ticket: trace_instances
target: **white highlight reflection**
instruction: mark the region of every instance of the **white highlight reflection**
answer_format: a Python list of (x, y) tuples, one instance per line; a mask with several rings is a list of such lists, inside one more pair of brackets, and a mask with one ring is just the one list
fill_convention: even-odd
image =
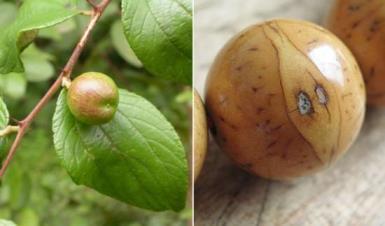
[(344, 81), (343, 70), (338, 58), (336, 51), (330, 46), (325, 44), (318, 46), (313, 49), (309, 52), (309, 55), (311, 59), (317, 67), (328, 80), (333, 81), (337, 83), (342, 86), (344, 86)]

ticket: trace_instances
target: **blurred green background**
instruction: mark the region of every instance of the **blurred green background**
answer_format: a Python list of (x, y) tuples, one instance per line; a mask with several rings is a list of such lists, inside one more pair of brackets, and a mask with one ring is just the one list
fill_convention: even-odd
[[(180, 213), (168, 212), (157, 213), (143, 210), (129, 206), (85, 187), (75, 185), (60, 164), (53, 147), (52, 141), (51, 122), (55, 105), (56, 97), (43, 111), (35, 121), (24, 139), (1, 184), (0, 191), (0, 219), (12, 220), (19, 226), (172, 226), (187, 225), (191, 217), (191, 209), (188, 208)], [(75, 68), (73, 76), (88, 71), (94, 71), (103, 72), (112, 76), (119, 86), (143, 96), (156, 105), (166, 117), (174, 126), (182, 139), (187, 151), (190, 151), (190, 130), (191, 88), (168, 81), (164, 81), (153, 76), (143, 69), (125, 41), (120, 21), (119, 1), (113, 1), (94, 30), (92, 36)], [(12, 73), (7, 75), (0, 75), (0, 94), (6, 100), (12, 119), (21, 119), (27, 115), (49, 87), (65, 64), (89, 19), (87, 16), (78, 16), (57, 26), (39, 31), (39, 35), (34, 44), (27, 48), (22, 55), (22, 59), (25, 65), (26, 72), (21, 74)], [(12, 22), (16, 15), (17, 8), (21, 1), (12, 1), (0, 0), (0, 29)], [(85, 3), (81, 6), (85, 9), (89, 6)]]

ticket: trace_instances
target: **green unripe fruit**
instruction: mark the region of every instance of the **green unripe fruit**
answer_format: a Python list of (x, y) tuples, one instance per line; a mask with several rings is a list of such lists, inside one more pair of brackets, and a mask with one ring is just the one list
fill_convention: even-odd
[(118, 88), (112, 79), (105, 74), (94, 72), (88, 72), (79, 76), (73, 80), (68, 90), (67, 97), (67, 103), (70, 110), (77, 120), (89, 125), (96, 125), (109, 122), (113, 117), (117, 109), (119, 101), (119, 95)]

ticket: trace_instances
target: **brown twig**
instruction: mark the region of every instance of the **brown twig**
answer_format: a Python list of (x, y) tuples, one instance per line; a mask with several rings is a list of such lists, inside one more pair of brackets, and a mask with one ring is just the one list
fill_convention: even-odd
[(33, 121), (43, 108), (49, 101), (52, 97), (61, 87), (63, 78), (70, 78), (72, 72), (74, 67), (78, 60), (80, 55), (86, 44), (89, 38), (90, 34), (96, 23), (99, 19), (101, 15), (110, 2), (112, 0), (102, 0), (97, 6), (93, 2), (87, 0), (93, 7), (91, 18), (89, 23), (81, 38), (75, 48), (72, 54), (64, 68), (61, 72), (57, 79), (46, 93), (29, 114), (23, 120), (19, 122), (19, 129), (17, 133), (16, 137), (0, 170), (0, 178), (2, 178), (19, 145), (27, 130)]

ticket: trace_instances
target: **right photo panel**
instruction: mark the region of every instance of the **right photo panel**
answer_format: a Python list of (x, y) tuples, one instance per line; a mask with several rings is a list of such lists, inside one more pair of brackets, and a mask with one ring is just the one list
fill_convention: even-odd
[(376, 226), (385, 225), (385, 172), (383, 168), (385, 162), (385, 2), (381, 0), (325, 0), (321, 1), (303, 0), (195, 0), (194, 25), (194, 161), (194, 226)]

